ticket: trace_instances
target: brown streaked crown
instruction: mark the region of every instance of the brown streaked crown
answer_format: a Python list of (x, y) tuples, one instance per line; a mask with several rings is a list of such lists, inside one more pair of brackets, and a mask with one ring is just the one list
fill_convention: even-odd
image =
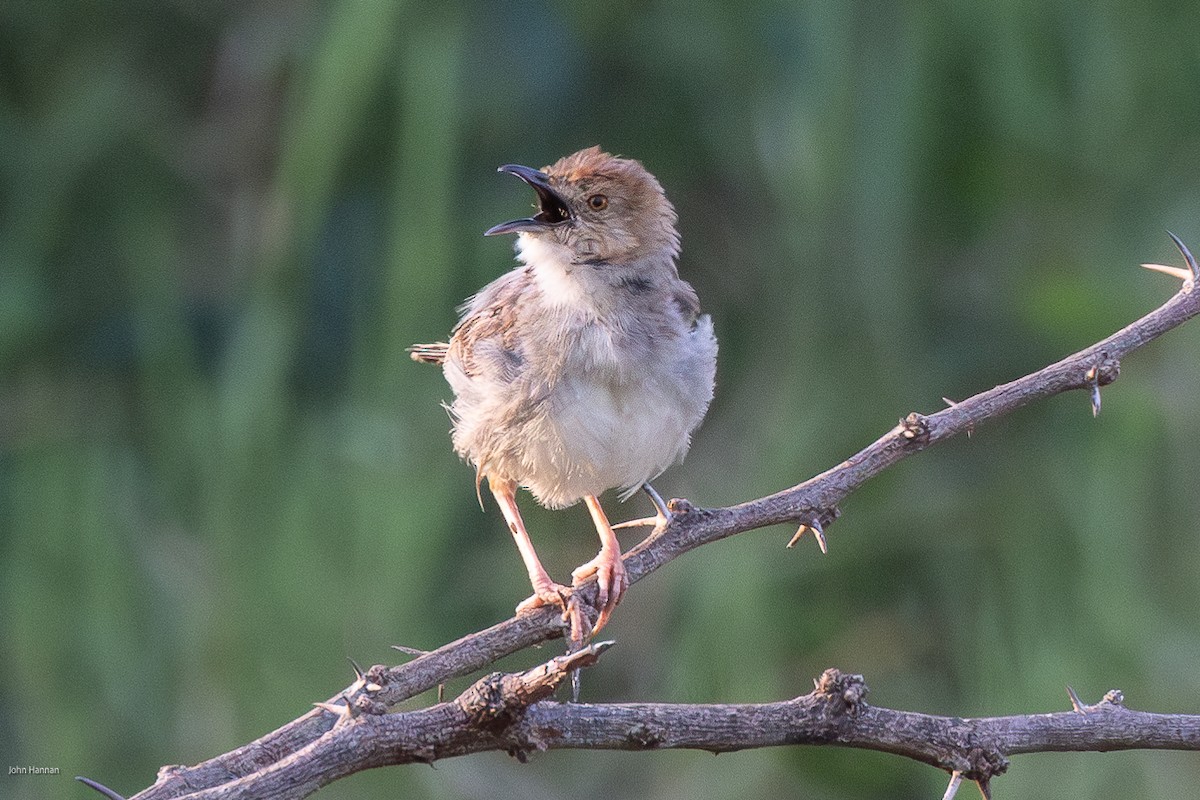
[(648, 261), (673, 262), (679, 251), (679, 238), (675, 226), (677, 216), (657, 179), (636, 160), (617, 157), (593, 146), (567, 156), (531, 175), (515, 164), (500, 168), (519, 176), (537, 190), (540, 212), (533, 218), (496, 226), (489, 233), (519, 232), (550, 239), (573, 250), (581, 260), (609, 263), (618, 266)]

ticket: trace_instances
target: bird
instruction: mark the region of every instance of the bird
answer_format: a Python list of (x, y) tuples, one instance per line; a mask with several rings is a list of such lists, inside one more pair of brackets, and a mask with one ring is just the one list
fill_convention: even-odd
[[(692, 435), (703, 419), (714, 394), (717, 348), (711, 316), (701, 313), (697, 292), (679, 276), (676, 264), (680, 251), (677, 215), (658, 180), (637, 160), (612, 155), (593, 145), (539, 170), (513, 163), (497, 168), (524, 181), (536, 193), (535, 214), (488, 228), (486, 236), (516, 234), (517, 266), (467, 299), (448, 341), (409, 347), (413, 360), (440, 365), (455, 397), (449, 407), (454, 451), (476, 469), (476, 492), (482, 506), (481, 484), (485, 482), (500, 508), (528, 572), (534, 594), (517, 606), (517, 612), (555, 605), (571, 623), (571, 640), (582, 642), (586, 625), (572, 590), (596, 575), (598, 616), (588, 635), (593, 636), (607, 623), (629, 584), (614, 527), (668, 524), (672, 514), (649, 482), (686, 455)], [(517, 488), (526, 488), (540, 505), (556, 510), (584, 501), (602, 544), (596, 557), (573, 571), (571, 588), (554, 582), (541, 564), (517, 506)], [(612, 526), (598, 498), (613, 488), (623, 501), (643, 488), (655, 505), (656, 516)]]

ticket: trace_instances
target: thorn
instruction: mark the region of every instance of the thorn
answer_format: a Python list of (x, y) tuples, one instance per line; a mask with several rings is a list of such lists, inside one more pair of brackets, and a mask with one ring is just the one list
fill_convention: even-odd
[(1070, 685), (1066, 685), (1066, 689), (1072, 704), (1073, 710), (1077, 713), (1086, 715), (1087, 711), (1075, 690)]
[(786, 545), (786, 549), (792, 549), (798, 542), (809, 528), (808, 524), (801, 524), (798, 528), (796, 532), (791, 538)]
[(391, 649), (393, 649), (406, 654), (414, 656), (420, 656), (427, 655), (429, 651), (422, 650), (402, 645), (391, 645)]
[(1139, 265), (1146, 269), (1162, 273), (1178, 279), (1182, 281), (1188, 281), (1193, 279), (1193, 276), (1187, 269), (1165, 265), (1148, 263), (1144, 263)]
[(1085, 379), (1091, 383), (1091, 405), (1094, 418), (1098, 417), (1101, 409), (1101, 400), (1099, 384), (1099, 371), (1097, 366), (1093, 365), (1085, 375)]
[(76, 775), (75, 780), (80, 782), (98, 792), (111, 800), (126, 800), (123, 796), (103, 785), (86, 777)]
[(616, 642), (615, 640), (607, 640), (594, 643), (591, 646), (597, 656), (598, 656), (614, 646), (615, 646)]
[(1187, 247), (1178, 236), (1171, 232), (1167, 231), (1168, 236), (1170, 237), (1185, 259), (1191, 272), (1191, 278), (1200, 278), (1200, 268), (1196, 260)]
[(607, 640), (600, 642), (595, 642), (553, 659), (557, 670), (567, 670), (570, 677), (572, 692), (572, 703), (578, 703), (581, 689), (581, 669), (595, 663), (601, 654), (613, 646), (616, 642), (612, 640)]
[(367, 686), (368, 681), (365, 674), (359, 664), (351, 658), (347, 657), (347, 659), (351, 665), (356, 677), (348, 691), (349, 694), (353, 694)]
[(348, 699), (342, 696), (342, 699), (347, 701), (345, 705), (339, 705), (334, 703), (324, 702), (313, 703), (313, 706), (333, 714), (338, 718), (335, 722), (335, 726), (339, 726), (357, 716), (357, 709), (351, 705)]
[(961, 771), (956, 770), (951, 773), (951, 778), (948, 786), (943, 796), (943, 800), (953, 800), (963, 779), (963, 775)]
[[(959, 402), (943, 396), (942, 400), (949, 408), (953, 408), (960, 404)], [(966, 429), (966, 434), (968, 438), (971, 438), (974, 431), (974, 425), (969, 423)]]
[(381, 685), (368, 680), (366, 674), (358, 663), (354, 659), (347, 657), (356, 675), (356, 679), (347, 692), (353, 694), (360, 690), (364, 690), (368, 692), (377, 692), (383, 689)]
[(818, 519), (814, 519), (809, 527), (811, 528), (823, 555), (828, 553), (826, 538), (822, 527)]
[(992, 796), (990, 786), (990, 779), (986, 778), (983, 778), (976, 781), (977, 786), (983, 799), (984, 800), (991, 800)]
[(787, 550), (793, 548), (802, 537), (805, 532), (811, 530), (818, 543), (818, 544), (823, 555), (828, 553), (826, 537), (819, 519), (815, 519), (808, 523), (802, 523), (786, 545)]

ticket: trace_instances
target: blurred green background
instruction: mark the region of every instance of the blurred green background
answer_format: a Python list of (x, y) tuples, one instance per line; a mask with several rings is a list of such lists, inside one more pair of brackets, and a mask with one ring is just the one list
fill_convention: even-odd
[[(451, 453), (440, 371), (408, 361), (405, 345), (446, 337), (460, 300), (511, 266), (511, 242), (479, 235), (527, 207), (532, 195), (497, 164), (545, 164), (591, 143), (640, 159), (660, 178), (681, 214), (684, 272), (715, 319), (722, 348), (716, 399), (687, 462), (659, 479), (660, 491), (712, 507), (751, 499), (801, 481), (852, 454), (912, 410), (929, 411), (1087, 346), (1167, 299), (1177, 282), (1136, 268), (1141, 261), (1179, 263), (1164, 228), (1200, 249), (1200, 42), (1193, 3), (608, 3), (178, 2), (51, 0), (0, 5), (0, 762), (61, 768), (60, 777), (0, 777), (0, 795), (19, 799), (93, 796), (69, 778), (84, 773), (129, 795), (151, 783), (160, 764), (199, 762), (272, 730), (350, 682), (347, 655), (365, 664), (402, 658), (389, 644), (430, 648), (505, 618), (530, 587), (495, 505), (476, 507), (471, 470)], [(804, 693), (825, 666), (865, 673), (875, 704), (961, 716), (1069, 709), (1067, 682), (1090, 703), (1115, 686), (1142, 710), (1200, 712), (1200, 491), (1200, 322), (1128, 358), (1096, 421), (1083, 394), (1054, 398), (903, 463), (850, 498), (822, 558), (811, 539), (785, 553), (788, 528), (749, 533), (687, 555), (632, 589), (607, 631), (620, 645), (584, 677), (586, 700), (773, 701)], [(361, 774), (326, 789), (321, 797), (922, 798), (940, 796), (946, 776), (893, 756), (808, 747), (733, 754), (543, 753), (524, 766), (501, 754)], [(1188, 753), (1020, 756), (995, 788), (1004, 796), (1180, 797), (1194, 794), (1200, 762)], [(596, 550), (585, 510), (547, 513), (522, 500), (547, 567), (561, 579)], [(609, 510), (615, 519), (648, 513), (641, 497)], [(519, 669), (558, 652), (555, 645), (509, 659)]]

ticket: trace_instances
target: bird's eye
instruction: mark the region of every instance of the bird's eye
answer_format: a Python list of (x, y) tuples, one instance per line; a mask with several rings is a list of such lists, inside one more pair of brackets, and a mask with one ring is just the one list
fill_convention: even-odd
[(608, 198), (603, 194), (596, 194), (589, 197), (587, 202), (591, 209), (599, 211), (605, 209), (608, 204)]

